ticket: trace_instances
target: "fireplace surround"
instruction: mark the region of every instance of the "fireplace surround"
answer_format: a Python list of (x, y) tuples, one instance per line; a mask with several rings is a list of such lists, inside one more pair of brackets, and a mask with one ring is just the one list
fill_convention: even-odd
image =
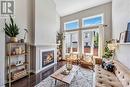
[(57, 45), (36, 45), (38, 46), (34, 46), (32, 50), (33, 50), (32, 53), (33, 51), (32, 56), (32, 61), (31, 59), (32, 63), (31, 70), (33, 73), (38, 73), (42, 71), (46, 70), (52, 67), (53, 67), (53, 65), (57, 64)]
[(51, 64), (54, 63), (54, 49), (49, 49), (47, 50), (40, 50), (40, 52), (41, 56), (40, 54), (42, 68), (46, 67), (46, 66)]

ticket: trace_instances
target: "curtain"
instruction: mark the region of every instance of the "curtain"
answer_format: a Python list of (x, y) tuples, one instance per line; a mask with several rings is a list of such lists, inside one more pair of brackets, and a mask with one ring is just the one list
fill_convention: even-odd
[(99, 56), (102, 58), (102, 56), (104, 53), (104, 45), (105, 47), (104, 40), (104, 27), (105, 26), (101, 25), (99, 27), (99, 38), (100, 38), (99, 42), (99, 46), (100, 52)]

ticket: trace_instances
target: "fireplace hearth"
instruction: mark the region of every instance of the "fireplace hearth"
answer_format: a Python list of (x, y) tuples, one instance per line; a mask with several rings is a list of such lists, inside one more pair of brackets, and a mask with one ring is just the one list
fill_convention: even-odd
[(54, 50), (50, 50), (48, 51), (42, 51), (42, 56), (41, 54), (42, 58), (42, 68), (44, 68), (44, 67), (53, 63), (54, 63)]

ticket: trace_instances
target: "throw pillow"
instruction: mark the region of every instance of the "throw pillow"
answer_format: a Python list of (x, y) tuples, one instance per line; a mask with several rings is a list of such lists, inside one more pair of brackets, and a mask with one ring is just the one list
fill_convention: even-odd
[(84, 61), (88, 62), (92, 62), (92, 55), (84, 55)]
[(114, 70), (114, 65), (110, 62), (103, 61), (102, 64), (102, 68), (108, 71), (113, 72)]
[(113, 72), (114, 70), (114, 65), (112, 64), (108, 64), (106, 67), (108, 71)]

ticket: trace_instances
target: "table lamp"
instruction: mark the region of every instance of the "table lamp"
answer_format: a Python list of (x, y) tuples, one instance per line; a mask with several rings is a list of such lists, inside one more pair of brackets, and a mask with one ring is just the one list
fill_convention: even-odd
[(113, 54), (112, 57), (112, 61), (114, 59), (115, 55), (115, 51), (117, 47), (117, 45), (116, 41), (113, 42), (112, 40), (112, 42), (107, 45), (107, 46), (112, 53)]

